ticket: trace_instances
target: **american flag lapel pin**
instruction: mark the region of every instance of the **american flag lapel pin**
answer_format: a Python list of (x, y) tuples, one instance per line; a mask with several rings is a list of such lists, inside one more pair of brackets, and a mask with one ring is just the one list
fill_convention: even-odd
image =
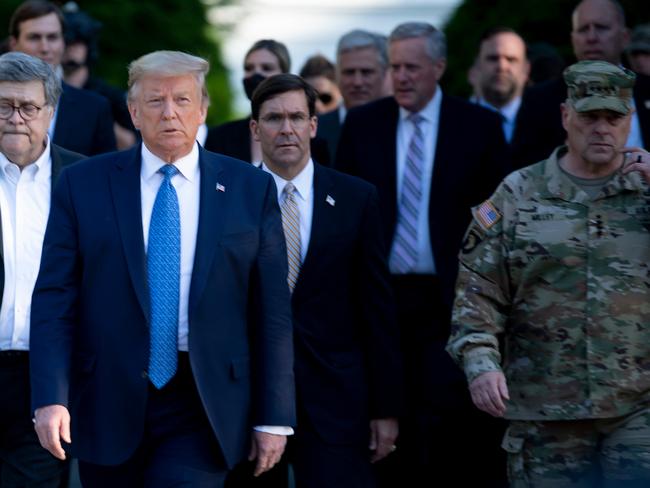
[(329, 205), (334, 206), (335, 206), (335, 201), (333, 197), (329, 195), (326, 196), (326, 201)]
[(216, 191), (223, 192), (225, 192), (225, 186), (218, 182), (217, 181), (216, 187)]

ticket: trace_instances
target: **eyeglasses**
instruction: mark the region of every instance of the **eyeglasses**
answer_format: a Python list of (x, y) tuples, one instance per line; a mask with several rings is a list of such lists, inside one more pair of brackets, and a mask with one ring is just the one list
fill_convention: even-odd
[(24, 121), (29, 121), (34, 119), (43, 108), (29, 103), (16, 106), (12, 104), (4, 102), (0, 102), (0, 119), (4, 120), (8, 120), (12, 117), (15, 111), (17, 111)]
[(292, 128), (297, 129), (302, 129), (309, 123), (310, 117), (304, 113), (300, 112), (286, 115), (272, 113), (260, 118), (261, 121), (267, 125), (275, 129), (278, 129), (284, 126), (285, 120), (288, 120)]

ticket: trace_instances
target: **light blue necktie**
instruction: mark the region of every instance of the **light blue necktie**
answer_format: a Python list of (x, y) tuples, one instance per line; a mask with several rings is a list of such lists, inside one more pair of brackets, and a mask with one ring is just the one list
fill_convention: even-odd
[(390, 269), (398, 273), (408, 273), (413, 271), (418, 259), (418, 229), (419, 211), (422, 198), (422, 182), (424, 159), (424, 136), (420, 124), (424, 120), (422, 116), (413, 112), (408, 118), (415, 128), (408, 148), (403, 175), (397, 222), (392, 250), (390, 257)]
[(166, 164), (159, 170), (164, 176), (154, 203), (150, 222), (147, 255), (147, 267), (150, 296), (150, 342), (149, 377), (154, 386), (159, 389), (165, 386), (177, 371), (177, 345), (180, 280), (180, 220), (177, 193), (171, 182), (171, 177), (179, 171), (171, 164)]

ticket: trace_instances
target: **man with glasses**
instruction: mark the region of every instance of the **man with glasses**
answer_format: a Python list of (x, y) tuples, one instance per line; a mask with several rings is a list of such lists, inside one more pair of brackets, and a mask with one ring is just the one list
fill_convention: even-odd
[[(309, 141), (316, 131), (315, 102), (318, 94), (306, 81), (295, 75), (283, 74), (266, 79), (253, 94), (251, 129), (254, 138), (260, 141), (263, 155), (262, 169), (272, 174), (277, 187), (287, 245), (289, 267), (288, 280), (292, 295), (292, 306), (298, 421), (299, 426), (289, 442), (289, 460), (293, 465), (297, 487), (324, 488), (371, 488), (376, 486), (371, 464), (391, 454), (398, 432), (397, 418), (400, 407), (400, 362), (397, 329), (382, 236), (378, 197), (375, 188), (365, 182), (314, 163), (311, 158)], [(236, 486), (251, 486), (249, 481)]]
[(2, 299), (0, 309), (0, 388), (3, 392), (3, 399), (0, 403), (0, 486), (30, 486), (55, 487), (59, 485), (65, 465), (41, 448), (31, 420), (29, 376), (29, 348), (31, 296), (39, 268), (43, 239), (49, 211), (52, 185), (62, 167), (83, 157), (51, 144), (47, 132), (62, 86), (53, 71), (45, 62), (22, 53), (8, 53), (0, 57), (0, 206), (2, 258), (0, 262), (0, 287)]

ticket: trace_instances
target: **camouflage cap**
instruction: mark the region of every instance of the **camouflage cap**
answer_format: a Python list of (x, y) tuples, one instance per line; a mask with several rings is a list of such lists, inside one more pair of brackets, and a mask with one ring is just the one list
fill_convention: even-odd
[(625, 51), (629, 53), (634, 53), (641, 52), (650, 53), (650, 23), (637, 25), (632, 31), (631, 36), (630, 43), (626, 46)]
[(564, 72), (564, 77), (568, 90), (568, 102), (578, 112), (585, 112), (595, 110), (611, 110), (626, 115), (632, 111), (632, 91), (636, 77), (632, 71), (626, 69), (604, 61), (581, 61), (568, 67)]

